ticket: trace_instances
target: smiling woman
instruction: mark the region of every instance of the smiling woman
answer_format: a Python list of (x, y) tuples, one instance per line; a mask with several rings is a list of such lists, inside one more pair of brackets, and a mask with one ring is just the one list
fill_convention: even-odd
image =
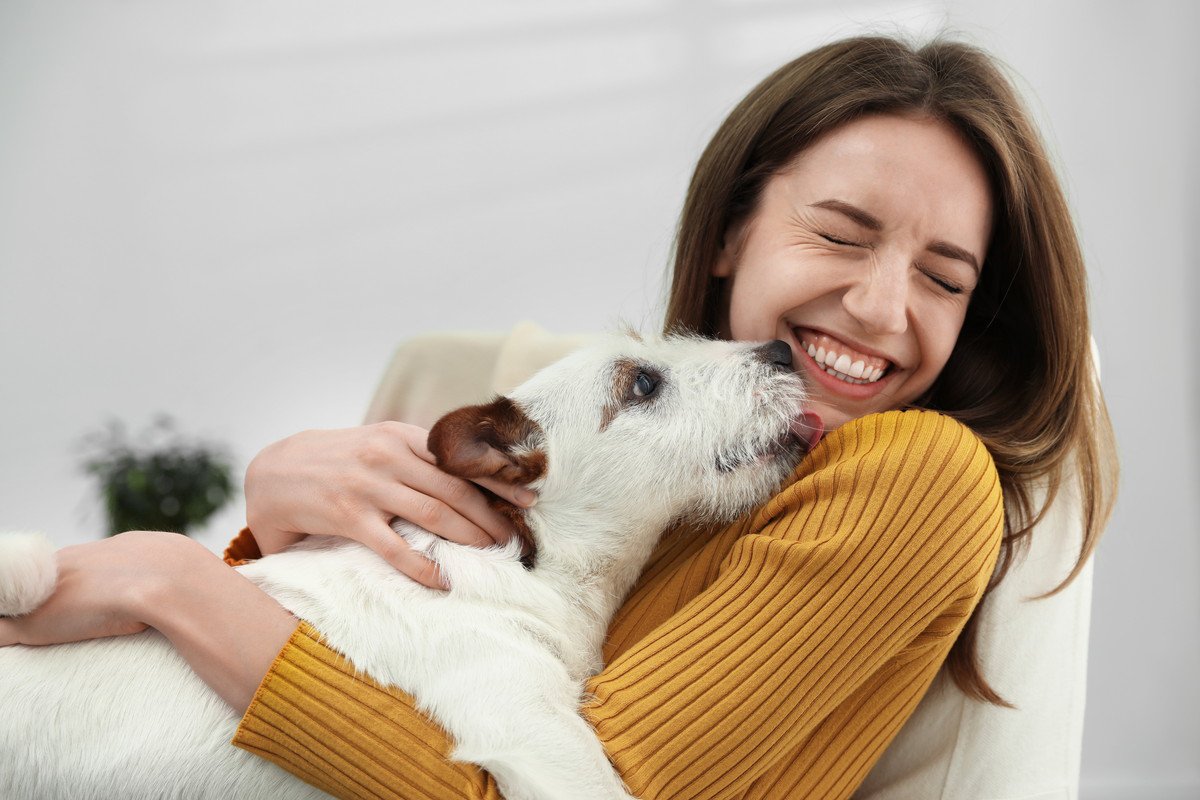
[[(966, 424), (986, 445), (995, 462), (1005, 500), (1005, 538), (992, 588), (999, 584), (1062, 485), (1078, 485), (1084, 534), (1075, 567), (1047, 596), (1071, 584), (1090, 557), (1113, 508), (1118, 470), (1113, 433), (1091, 354), (1086, 270), (1069, 208), (1037, 130), (1008, 79), (988, 55), (966, 44), (938, 40), (917, 48), (883, 36), (832, 42), (781, 67), (751, 91), (720, 126), (697, 165), (681, 215), (666, 324), (716, 335), (774, 336), (789, 341), (808, 366), (829, 427), (882, 408), (913, 407), (940, 411)], [(985, 681), (975, 655), (978, 615), (971, 616), (947, 660), (948, 673), (969, 697), (1008, 705)], [(873, 383), (851, 384), (858, 361)]]

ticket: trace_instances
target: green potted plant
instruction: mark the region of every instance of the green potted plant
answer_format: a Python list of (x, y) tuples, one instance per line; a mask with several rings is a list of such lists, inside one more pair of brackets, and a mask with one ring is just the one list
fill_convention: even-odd
[(137, 442), (131, 441), (123, 424), (111, 420), (105, 428), (84, 438), (86, 453), (82, 468), (97, 479), (108, 520), (108, 536), (129, 530), (150, 530), (173, 531), (183, 534), (203, 523), (228, 502), (234, 492), (231, 461), (224, 448), (213, 444), (187, 440), (179, 434), (171, 418), (163, 415), (141, 434)]

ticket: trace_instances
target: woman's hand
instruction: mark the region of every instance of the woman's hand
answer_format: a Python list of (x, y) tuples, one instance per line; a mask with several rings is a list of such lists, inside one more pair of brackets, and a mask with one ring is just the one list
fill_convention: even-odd
[(149, 626), (138, 612), (139, 601), (153, 583), (178, 565), (180, 548), (174, 548), (175, 542), (160, 539), (169, 535), (181, 540), (186, 538), (175, 534), (149, 534), (142, 530), (102, 540), (63, 548), (56, 554), (60, 575), (52, 596), (31, 614), (0, 619), (0, 646), (11, 644), (57, 644), (139, 632)]
[[(263, 554), (277, 552), (307, 534), (337, 535), (356, 540), (372, 549), (400, 571), (427, 586), (445, 588), (434, 564), (415, 552), (390, 527), (390, 520), (399, 516), (451, 541), (480, 547), (505, 542), (515, 534), (510, 522), (490, 507), (481, 492), (472, 483), (440, 471), (426, 445), (428, 430), (394, 421), (346, 429), (305, 431), (276, 442), (259, 453), (248, 467), (245, 482), (247, 521)], [(529, 490), (492, 480), (479, 480), (480, 484), (516, 505), (531, 505), (535, 496)]]
[(259, 588), (193, 540), (175, 533), (127, 532), (107, 539), (61, 549), (57, 554), (59, 578), (54, 593), (46, 603), (26, 616), (0, 619), (0, 646), (15, 644), (48, 645), (134, 633), (152, 626), (165, 636), (199, 676), (240, 714), (246, 710), (263, 676), (298, 624), (293, 616)]
[(0, 646), (14, 644), (47, 645), (135, 633), (147, 628), (147, 598), (161, 585), (166, 585), (185, 572), (200, 545), (178, 534), (143, 532), (128, 532), (107, 539), (63, 548), (56, 553), (58, 576), (55, 591), (43, 605), (29, 614), (11, 618), (0, 618)]

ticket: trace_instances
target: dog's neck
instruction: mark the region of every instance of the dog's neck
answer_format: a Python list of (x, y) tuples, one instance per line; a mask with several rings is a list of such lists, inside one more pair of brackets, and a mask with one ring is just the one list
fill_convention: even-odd
[(635, 520), (599, 519), (596, 512), (585, 513), (537, 508), (527, 511), (527, 521), (538, 544), (532, 575), (553, 587), (558, 594), (587, 618), (579, 633), (585, 634), (588, 651), (598, 654), (610, 621), (639, 577), (657, 542), (671, 519), (643, 516)]

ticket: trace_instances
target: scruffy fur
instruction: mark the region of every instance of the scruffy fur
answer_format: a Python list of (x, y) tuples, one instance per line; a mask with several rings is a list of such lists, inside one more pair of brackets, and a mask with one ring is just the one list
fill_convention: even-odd
[[(520, 542), (484, 550), (458, 546), (398, 520), (394, 529), (437, 562), (453, 587), (448, 593), (429, 590), (399, 574), (369, 550), (347, 540), (312, 537), (287, 551), (238, 568), (376, 681), (406, 690), (456, 741), (455, 756), (492, 772), (507, 800), (630, 799), (589, 725), (578, 714), (585, 679), (601, 668), (601, 645), (609, 620), (637, 578), (661, 532), (680, 517), (727, 520), (765, 500), (793, 468), (804, 447), (789, 431), (805, 395), (798, 377), (778, 363), (778, 348), (677, 337), (665, 339), (616, 336), (545, 369), (497, 403), (454, 412), (436, 426), (430, 444), (443, 467), (462, 475), (516, 475), (539, 493), (539, 502), (521, 518), (537, 551), (523, 565)], [(43, 798), (261, 797), (310, 798), (326, 796), (275, 766), (228, 745), (239, 720), (156, 632), (47, 648), (0, 648), (0, 797)], [(10, 580), (0, 563), (0, 584)]]

